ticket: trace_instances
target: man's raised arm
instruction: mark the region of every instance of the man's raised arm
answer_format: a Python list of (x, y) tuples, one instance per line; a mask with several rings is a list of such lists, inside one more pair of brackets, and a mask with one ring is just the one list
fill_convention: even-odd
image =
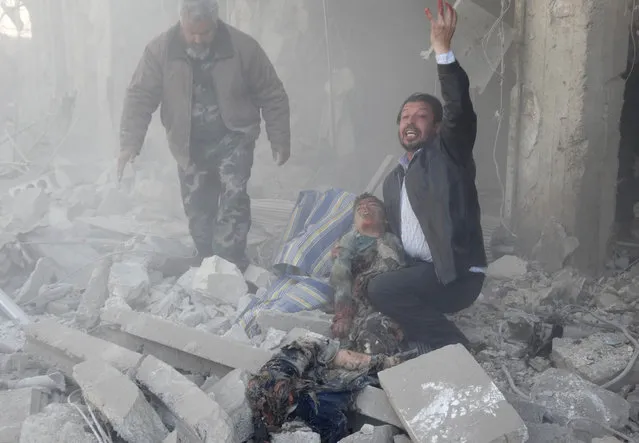
[(451, 42), (455, 31), (457, 20), (457, 14), (453, 7), (448, 3), (438, 0), (438, 16), (436, 20), (428, 8), (426, 14), (431, 23), (431, 42), (436, 55), (444, 105), (444, 114), (440, 129), (440, 135), (443, 147), (454, 160), (464, 162), (472, 153), (477, 131), (477, 117), (474, 111), (469, 91), (470, 83), (467, 75), (451, 51)]

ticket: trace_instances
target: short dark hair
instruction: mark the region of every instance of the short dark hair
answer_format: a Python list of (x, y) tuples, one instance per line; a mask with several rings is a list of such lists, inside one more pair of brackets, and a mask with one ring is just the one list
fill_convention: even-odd
[(372, 200), (376, 203), (381, 207), (383, 216), (386, 217), (384, 204), (383, 201), (378, 198), (372, 194), (368, 193), (363, 193), (361, 194), (355, 198), (353, 205), (353, 211), (357, 211), (358, 206), (362, 201), (367, 200)]
[(397, 124), (399, 124), (401, 120), (401, 115), (405, 105), (408, 103), (412, 103), (421, 102), (429, 105), (433, 113), (434, 117), (434, 123), (438, 123), (442, 121), (443, 117), (443, 107), (441, 101), (436, 97), (430, 94), (424, 93), (412, 93), (403, 103), (399, 111), (397, 118)]

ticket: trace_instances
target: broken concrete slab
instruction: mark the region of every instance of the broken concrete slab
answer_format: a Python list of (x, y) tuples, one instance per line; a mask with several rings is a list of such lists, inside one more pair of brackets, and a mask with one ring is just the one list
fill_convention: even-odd
[(20, 443), (97, 443), (95, 437), (89, 432), (85, 432), (84, 428), (86, 424), (80, 414), (70, 404), (52, 403), (45, 408), (41, 413), (32, 416), (26, 419), (22, 427), (22, 431), (19, 439)]
[(527, 272), (528, 263), (518, 257), (509, 255), (506, 255), (489, 264), (486, 275), (491, 278), (503, 280), (515, 279), (523, 277)]
[(144, 302), (149, 292), (150, 282), (148, 272), (144, 264), (136, 261), (115, 262), (111, 267), (108, 280), (108, 287), (109, 293), (113, 296), (121, 298), (131, 306), (136, 306)]
[(244, 273), (244, 277), (246, 281), (253, 283), (258, 288), (267, 288), (271, 283), (273, 276), (270, 272), (264, 269), (254, 265), (250, 264)]
[(185, 433), (199, 439), (204, 443), (234, 443), (238, 441), (234, 435), (233, 424), (227, 413), (212, 399), (184, 376), (165, 363), (152, 356), (146, 356), (135, 372), (136, 379), (164, 403), (180, 422)]
[(253, 426), (253, 414), (247, 399), (246, 398), (246, 389), (250, 374), (244, 370), (236, 369), (228, 374), (215, 384), (210, 391), (215, 401), (226, 411), (233, 423), (236, 437), (239, 441), (243, 442), (249, 440), (254, 431)]
[[(180, 351), (227, 368), (227, 371), (215, 372), (219, 375), (224, 375), (232, 370), (237, 368), (255, 372), (273, 356), (272, 352), (267, 351), (220, 337), (203, 331), (186, 327), (146, 314), (120, 308), (105, 308), (101, 315), (102, 321), (116, 326), (123, 332), (132, 336), (167, 347), (172, 350), (173, 357), (177, 356), (176, 351)], [(169, 364), (180, 367), (179, 358), (167, 357)], [(164, 360), (164, 356), (158, 357)], [(209, 369), (213, 366), (209, 363)]]
[(256, 322), (261, 331), (268, 331), (268, 329), (273, 328), (286, 332), (289, 332), (296, 328), (302, 328), (330, 338), (331, 334), (332, 316), (320, 311), (303, 311), (295, 313), (287, 313), (275, 311), (264, 310), (257, 314)]
[(106, 258), (97, 265), (91, 275), (86, 289), (82, 295), (81, 300), (76, 313), (76, 321), (82, 326), (86, 328), (94, 327), (99, 321), (100, 310), (104, 305), (109, 296), (109, 292), (108, 285), (112, 263), (112, 258)]
[(359, 431), (341, 440), (340, 443), (394, 443), (394, 436), (396, 431), (393, 427), (388, 425), (382, 426), (373, 426), (369, 424), (365, 424)]
[(390, 401), (413, 441), (427, 443), (435, 441), (472, 441), (478, 443), (487, 443), (507, 439), (512, 442), (525, 442), (529, 438), (525, 424), (494, 383), (472, 356), (461, 344), (442, 348), (379, 373), (380, 382)]
[(167, 437), (168, 433), (160, 418), (152, 407), (147, 402), (142, 393), (132, 381), (115, 368), (100, 360), (88, 360), (75, 366), (73, 370), (73, 377), (80, 387), (86, 400), (98, 409), (109, 421), (118, 435), (128, 442), (145, 443), (156, 443)]
[(534, 424), (528, 424), (529, 439), (528, 443), (582, 443), (574, 434), (571, 429), (554, 424), (548, 423), (538, 423)]
[(43, 286), (53, 282), (56, 277), (55, 263), (50, 259), (46, 257), (38, 259), (38, 260), (33, 271), (28, 279), (14, 297), (15, 302), (20, 305), (28, 303), (35, 299), (38, 295), (40, 288)]
[(365, 416), (381, 422), (390, 424), (398, 428), (403, 429), (404, 425), (393, 408), (386, 393), (382, 390), (374, 387), (368, 386), (362, 390), (356, 399), (354, 407), (356, 411)]
[(281, 431), (272, 435), (271, 443), (322, 443), (319, 434), (315, 433), (305, 424), (301, 422), (287, 422), (282, 427)]
[[(582, 339), (558, 338), (553, 339), (551, 358), (556, 367), (570, 371), (595, 384), (600, 385), (611, 380), (625, 369), (633, 353), (633, 348), (628, 342), (626, 337), (619, 333), (603, 333), (599, 332)], [(630, 376), (627, 381), (630, 385), (639, 382), (639, 372), (634, 377)]]
[(241, 297), (247, 294), (248, 290), (248, 286), (242, 273), (236, 265), (217, 256), (213, 256), (204, 260), (194, 276), (192, 289), (203, 295), (204, 299), (209, 298), (215, 300), (234, 306), (236, 306)]
[(19, 439), (24, 421), (30, 416), (38, 413), (45, 407), (49, 400), (49, 397), (44, 390), (36, 388), (25, 388), (0, 392), (0, 443), (16, 443)]
[(79, 331), (63, 326), (52, 320), (44, 320), (25, 327), (26, 342), (25, 347), (25, 352), (35, 355), (61, 371), (68, 376), (72, 376), (74, 366), (82, 361), (94, 359), (101, 359), (123, 372), (135, 367), (141, 359), (141, 355), (112, 343), (90, 336)]
[(566, 425), (572, 420), (581, 417), (599, 422), (617, 429), (623, 428), (628, 421), (630, 412), (630, 404), (622, 397), (585, 380), (577, 375), (561, 369), (551, 368), (535, 378), (531, 391), (532, 401), (546, 407), (552, 415), (553, 419), (557, 424)]
[(555, 220), (551, 220), (543, 228), (540, 239), (533, 249), (532, 253), (535, 260), (539, 262), (545, 272), (552, 274), (562, 269), (567, 260), (579, 246), (579, 240), (575, 237), (568, 236), (563, 226)]

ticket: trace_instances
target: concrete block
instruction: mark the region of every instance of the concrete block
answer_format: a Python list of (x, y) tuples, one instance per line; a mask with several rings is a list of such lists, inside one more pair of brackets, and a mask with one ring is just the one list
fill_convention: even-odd
[(394, 437), (394, 443), (410, 443), (412, 442), (408, 436), (404, 435), (399, 435)]
[(453, 345), (437, 350), (380, 373), (380, 382), (413, 441), (420, 443), (427, 443), (435, 441), (471, 441), (475, 443), (485, 443), (501, 441), (518, 442), (522, 443), (528, 440), (527, 430), (523, 421), (489, 377), (466, 349), (460, 345)]
[(175, 350), (179, 350), (205, 360), (230, 368), (227, 372), (235, 368), (256, 372), (272, 357), (272, 353), (248, 345), (223, 338), (200, 330), (184, 327), (150, 315), (119, 308), (104, 309), (101, 315), (102, 321), (119, 327), (122, 332)]
[(320, 435), (315, 433), (303, 423), (299, 422), (288, 422), (290, 423), (285, 423), (280, 432), (272, 435), (271, 443), (321, 443)]
[(73, 377), (82, 390), (86, 400), (98, 409), (109, 421), (118, 435), (128, 442), (135, 443), (157, 443), (167, 437), (168, 433), (160, 418), (152, 407), (147, 402), (142, 393), (131, 380), (116, 369), (101, 360), (89, 360), (75, 366), (73, 370)]
[[(611, 380), (625, 369), (633, 353), (633, 348), (628, 342), (625, 336), (619, 333), (600, 333), (592, 334), (585, 338), (576, 340), (568, 338), (555, 338), (553, 342), (551, 358), (556, 367), (570, 371), (595, 384), (603, 384)], [(639, 373), (635, 371), (626, 378), (626, 383), (631, 384), (639, 382)]]
[[(532, 401), (546, 407), (552, 415), (553, 421), (564, 426), (568, 424), (571, 419), (582, 417), (596, 421), (618, 429), (623, 428), (629, 419), (630, 411), (630, 404), (622, 397), (587, 381), (577, 375), (561, 369), (551, 368), (535, 378), (531, 391)], [(602, 432), (598, 428), (596, 432)]]
[(571, 429), (554, 424), (548, 423), (541, 423), (528, 425), (529, 438), (528, 443), (580, 443), (582, 440), (577, 439)]
[(259, 288), (267, 288), (271, 283), (271, 279), (273, 278), (273, 274), (266, 270), (257, 266), (250, 264), (244, 273), (245, 280), (250, 282)]
[(236, 369), (228, 374), (213, 386), (211, 393), (215, 401), (224, 409), (231, 419), (233, 423), (236, 437), (239, 441), (247, 441), (253, 434), (253, 414), (249, 404), (246, 398), (246, 387), (250, 376), (247, 371)]
[(147, 356), (141, 363), (135, 374), (137, 380), (162, 401), (179, 421), (181, 426), (179, 432), (183, 429), (186, 435), (204, 443), (234, 443), (238, 441), (235, 436), (231, 420), (226, 412), (212, 399), (184, 376), (165, 363), (152, 356)]
[(24, 327), (26, 337), (25, 352), (36, 355), (68, 376), (72, 376), (73, 367), (82, 361), (94, 359), (101, 359), (123, 372), (135, 367), (140, 360), (142, 355), (114, 344), (88, 335), (76, 330), (63, 326), (52, 320), (45, 320)]
[(149, 292), (150, 282), (148, 272), (143, 263), (132, 261), (114, 263), (111, 267), (108, 282), (108, 288), (111, 295), (122, 299), (127, 302), (130, 306), (135, 306), (145, 301)]
[(390, 424), (403, 430), (404, 425), (398, 416), (384, 391), (374, 387), (368, 386), (356, 397), (355, 406), (356, 411), (365, 416), (381, 422)]
[(207, 297), (236, 307), (240, 298), (247, 294), (248, 290), (248, 286), (241, 271), (237, 267), (236, 265), (216, 256), (205, 259), (200, 267), (196, 272), (193, 281), (193, 285), (192, 289), (202, 294)]
[(112, 262), (111, 257), (101, 261), (95, 268), (92, 273), (88, 283), (86, 289), (82, 295), (81, 300), (76, 313), (76, 322), (86, 328), (93, 328), (99, 321), (100, 310), (104, 305), (109, 296), (108, 284)]
[(388, 425), (375, 427), (369, 424), (367, 424), (361, 427), (359, 432), (353, 434), (341, 440), (340, 443), (394, 443), (394, 434), (396, 433), (394, 428)]
[(30, 416), (38, 413), (45, 407), (48, 402), (48, 395), (42, 390), (35, 388), (25, 388), (0, 392), (0, 443), (14, 443), (19, 440), (23, 422)]
[(22, 305), (28, 303), (37, 298), (39, 291), (41, 287), (50, 283), (55, 279), (56, 272), (55, 269), (55, 263), (51, 259), (44, 257), (39, 259), (36, 263), (34, 270), (14, 298), (16, 303)]
[(527, 274), (527, 262), (519, 258), (520, 257), (506, 255), (489, 264), (487, 271), (487, 276), (496, 279), (506, 280), (520, 278)]
[(289, 332), (296, 328), (301, 328), (329, 337), (331, 336), (331, 332), (332, 316), (320, 311), (303, 311), (295, 313), (286, 313), (274, 311), (260, 311), (257, 316), (256, 321), (259, 327), (262, 331), (266, 331), (271, 328), (277, 329), (282, 331)]

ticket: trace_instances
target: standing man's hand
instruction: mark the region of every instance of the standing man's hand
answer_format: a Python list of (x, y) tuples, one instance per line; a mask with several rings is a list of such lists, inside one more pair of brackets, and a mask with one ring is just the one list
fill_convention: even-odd
[(117, 176), (119, 183), (122, 179), (126, 165), (133, 162), (135, 156), (132, 151), (126, 150), (121, 150), (117, 162)]
[(278, 166), (282, 166), (289, 160), (291, 152), (290, 147), (286, 147), (278, 145), (272, 145), (272, 151), (274, 160)]
[(431, 44), (436, 54), (447, 54), (451, 49), (451, 42), (456, 28), (457, 18), (457, 14), (452, 5), (442, 0), (438, 0), (438, 15), (436, 19), (433, 16), (429, 8), (426, 8), (425, 13), (431, 24)]

